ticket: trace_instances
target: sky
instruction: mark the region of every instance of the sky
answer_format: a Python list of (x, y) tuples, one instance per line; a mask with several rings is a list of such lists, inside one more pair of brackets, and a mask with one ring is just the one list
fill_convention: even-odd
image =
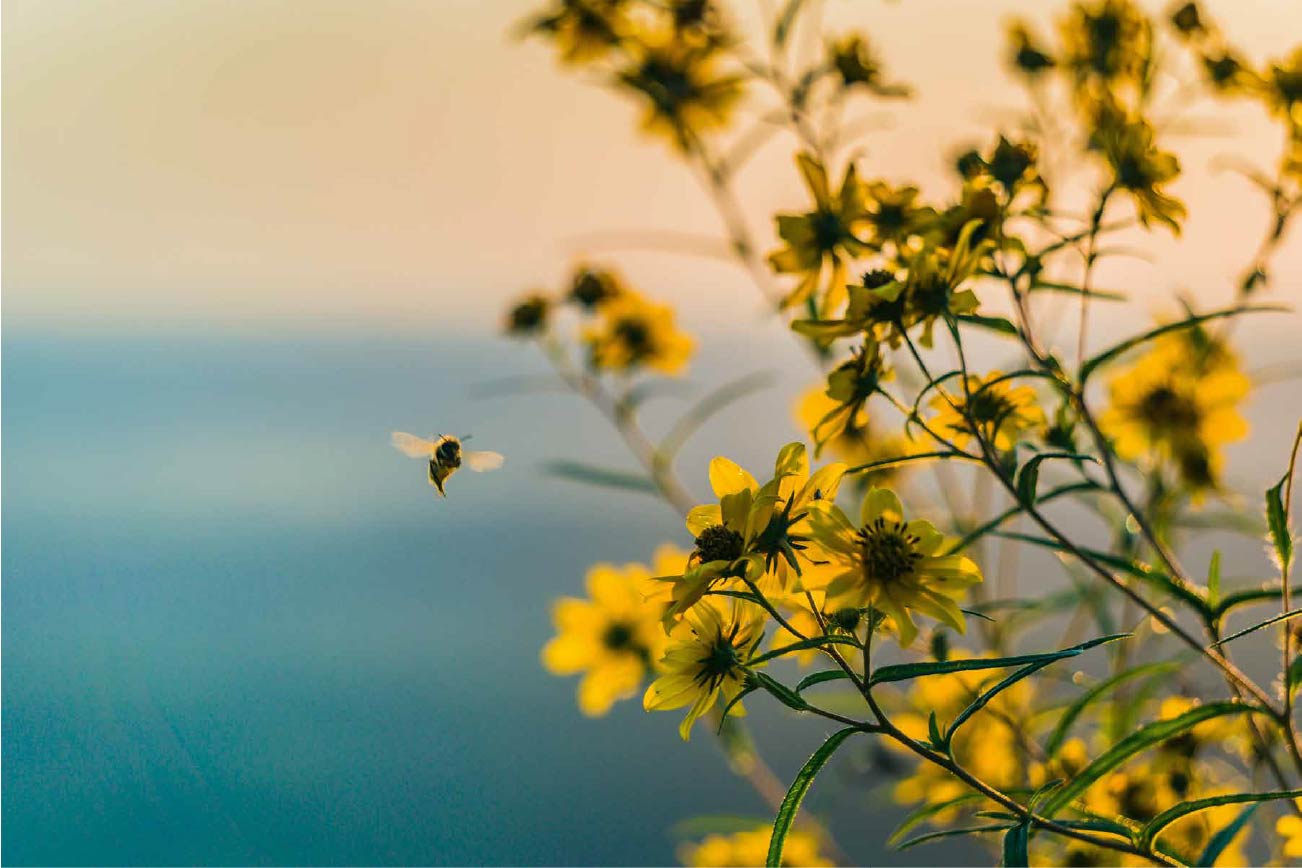
[[(94, 330), (301, 330), (494, 328), (506, 299), (529, 287), (555, 285), (578, 253), (612, 257), (650, 292), (683, 304), (700, 328), (743, 326), (758, 308), (743, 274), (728, 265), (659, 252), (615, 250), (610, 239), (641, 231), (671, 229), (719, 237), (717, 217), (689, 174), (659, 144), (636, 137), (635, 110), (618, 96), (559, 68), (544, 44), (517, 42), (510, 31), (536, 4), (514, 0), (403, 0), (229, 3), (222, 0), (9, 0), (3, 8), (4, 188), (4, 312), (10, 326)], [(935, 196), (949, 192), (947, 166), (959, 146), (987, 140), (991, 123), (1018, 108), (1021, 96), (999, 69), (1003, 24), (1012, 9), (1046, 20), (1061, 4), (948, 0), (826, 0), (828, 30), (863, 27), (878, 46), (894, 76), (914, 85), (918, 98), (907, 104), (861, 103), (857, 112), (884, 125), (865, 140), (864, 175), (914, 181)], [(1154, 262), (1125, 262), (1099, 275), (1124, 281), (1144, 302), (1183, 289), (1210, 301), (1223, 300), (1267, 223), (1264, 202), (1240, 177), (1208, 168), (1217, 156), (1236, 151), (1269, 166), (1280, 135), (1254, 106), (1230, 110), (1200, 102), (1185, 116), (1219, 123), (1217, 135), (1170, 141), (1185, 160), (1186, 176), (1176, 187), (1193, 211), (1182, 244), (1156, 237)], [(1253, 57), (1282, 56), (1302, 27), (1302, 10), (1289, 0), (1223, 0), (1206, 4), (1223, 19), (1233, 41)], [(741, 179), (759, 234), (769, 238), (768, 214), (803, 204), (788, 140), (778, 139), (763, 151)], [(1286, 244), (1275, 265), (1283, 295), (1299, 298), (1302, 250)], [(748, 21), (758, 6), (738, 3)]]

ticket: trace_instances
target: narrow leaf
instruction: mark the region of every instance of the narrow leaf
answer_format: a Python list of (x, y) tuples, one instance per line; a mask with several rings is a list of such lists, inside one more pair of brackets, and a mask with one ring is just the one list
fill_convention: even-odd
[(1016, 483), (1018, 499), (1023, 505), (1030, 506), (1035, 504), (1038, 479), (1039, 467), (1044, 461), (1054, 459), (1067, 459), (1077, 461), (1096, 461), (1092, 456), (1082, 454), (1065, 452), (1038, 453), (1027, 461), (1019, 472)]
[(769, 651), (751, 659), (746, 663), (750, 667), (792, 653), (800, 651), (819, 648), (834, 644), (848, 645), (856, 648), (860, 647), (857, 641), (846, 636), (828, 635), (798, 641)]
[(1218, 605), (1221, 591), (1221, 554), (1219, 549), (1213, 551), (1209, 564), (1207, 585), (1208, 589), (1208, 604), (1214, 608)]
[(982, 693), (957, 715), (945, 733), (946, 745), (951, 741), (959, 727), (988, 704), (998, 694), (1061, 658), (1053, 658), (1031, 664), (1020, 669), (1006, 677), (992, 687)]
[(1302, 614), (1302, 608), (1298, 608), (1278, 615), (1239, 631), (1214, 643), (1212, 647), (1219, 646), (1254, 632), (1270, 625), (1291, 619)]
[(1282, 574), (1286, 576), (1290, 569), (1293, 547), (1293, 541), (1288, 517), (1285, 512), (1283, 501), (1283, 490), (1289, 479), (1289, 475), (1285, 474), (1276, 485), (1266, 492), (1266, 516), (1271, 541), (1276, 553)]
[(766, 864), (772, 868), (780, 868), (786, 839), (804, 798), (818, 774), (845, 740), (860, 730), (849, 726), (833, 734), (814, 753), (798, 773), (782, 802), (775, 818)]
[(992, 825), (964, 827), (944, 830), (928, 833), (911, 838), (897, 845), (896, 849), (902, 851), (930, 841), (952, 837), (984, 833), (1002, 832), (1010, 827), (1006, 824), (992, 824)]
[(1175, 718), (1151, 723), (1122, 739), (1094, 760), (1045, 802), (1041, 813), (1049, 817), (1068, 805), (1097, 781), (1135, 755), (1184, 732), (1205, 720), (1231, 714), (1260, 713), (1260, 709), (1243, 703), (1219, 702), (1196, 707)]
[(1060, 651), (998, 658), (976, 658), (891, 665), (879, 668), (871, 675), (869, 685), (906, 680), (918, 677), (962, 671), (1007, 668), (1077, 656), (1092, 647), (1119, 639), (1129, 637), (1129, 633), (1100, 637)]
[(1138, 836), (1139, 846), (1148, 847), (1164, 828), (1187, 815), (1218, 806), (1229, 804), (1256, 803), (1302, 796), (1302, 789), (1294, 790), (1251, 793), (1228, 794), (1190, 801), (1180, 803), (1160, 813), (1145, 825)]
[(1286, 312), (1288, 308), (1276, 305), (1243, 305), (1188, 317), (1182, 320), (1162, 325), (1136, 336), (1124, 340), (1087, 360), (1082, 364), (1078, 377), (1082, 385), (1095, 370), (1133, 348), (1170, 332), (1193, 327), (1204, 322), (1254, 312)]
[(834, 669), (812, 673), (801, 680), (796, 686), (795, 691), (799, 693), (812, 686), (830, 681), (848, 679), (849, 677), (845, 671), (840, 669)]
[(1068, 732), (1079, 716), (1094, 702), (1126, 682), (1148, 676), (1154, 676), (1178, 670), (1186, 664), (1173, 660), (1155, 662), (1139, 666), (1121, 672), (1096, 684), (1063, 711), (1055, 728), (1046, 742), (1045, 751), (1048, 757), (1053, 758), (1066, 740)]
[(976, 326), (1007, 335), (1017, 336), (1019, 331), (1016, 325), (1006, 318), (1000, 317), (971, 314), (959, 314), (954, 317), (958, 322)]
[(1028, 844), (1029, 825), (1024, 822), (1009, 829), (1004, 836), (1003, 847), (1003, 865), (1007, 868), (1025, 868), (1029, 865)]
[(1236, 818), (1212, 836), (1203, 852), (1199, 857), (1195, 864), (1199, 868), (1211, 868), (1223, 852), (1247, 823), (1261, 803), (1250, 803), (1238, 814)]
[(776, 698), (779, 702), (796, 711), (806, 711), (810, 708), (799, 695), (799, 694), (762, 672), (755, 672), (750, 675), (764, 689)]

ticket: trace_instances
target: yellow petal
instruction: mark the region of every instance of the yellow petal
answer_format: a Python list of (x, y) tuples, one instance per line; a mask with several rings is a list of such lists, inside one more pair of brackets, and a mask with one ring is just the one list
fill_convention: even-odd
[(734, 494), (744, 491), (752, 491), (758, 489), (758, 484), (751, 474), (729, 459), (720, 456), (713, 459), (709, 466), (709, 477), (712, 489), (716, 495), (721, 498), (730, 494)]

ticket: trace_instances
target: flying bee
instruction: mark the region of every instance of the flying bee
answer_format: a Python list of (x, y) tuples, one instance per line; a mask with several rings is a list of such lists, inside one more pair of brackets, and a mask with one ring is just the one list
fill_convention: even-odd
[(447, 479), (464, 464), (475, 472), (485, 472), (501, 468), (505, 458), (499, 453), (488, 451), (463, 451), (462, 438), (444, 434), (429, 440), (404, 432), (392, 432), (393, 446), (408, 457), (428, 459), (428, 479), (441, 496), (446, 496), (444, 485)]

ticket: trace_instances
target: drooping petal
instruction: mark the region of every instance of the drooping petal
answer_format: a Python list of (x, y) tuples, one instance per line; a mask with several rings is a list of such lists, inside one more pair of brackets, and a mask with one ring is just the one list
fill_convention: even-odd
[(861, 510), (861, 525), (866, 525), (876, 521), (879, 517), (884, 519), (888, 522), (900, 521), (903, 516), (903, 509), (900, 500), (894, 492), (888, 489), (875, 487), (869, 489), (864, 498)]
[(709, 466), (709, 479), (715, 495), (721, 498), (726, 495), (733, 494), (743, 491), (752, 491), (758, 489), (758, 484), (753, 476), (734, 462), (724, 456), (718, 456), (712, 460)]
[(699, 537), (707, 528), (719, 525), (723, 523), (722, 513), (718, 504), (704, 504), (693, 507), (689, 512), (686, 521), (686, 529), (695, 537)]

